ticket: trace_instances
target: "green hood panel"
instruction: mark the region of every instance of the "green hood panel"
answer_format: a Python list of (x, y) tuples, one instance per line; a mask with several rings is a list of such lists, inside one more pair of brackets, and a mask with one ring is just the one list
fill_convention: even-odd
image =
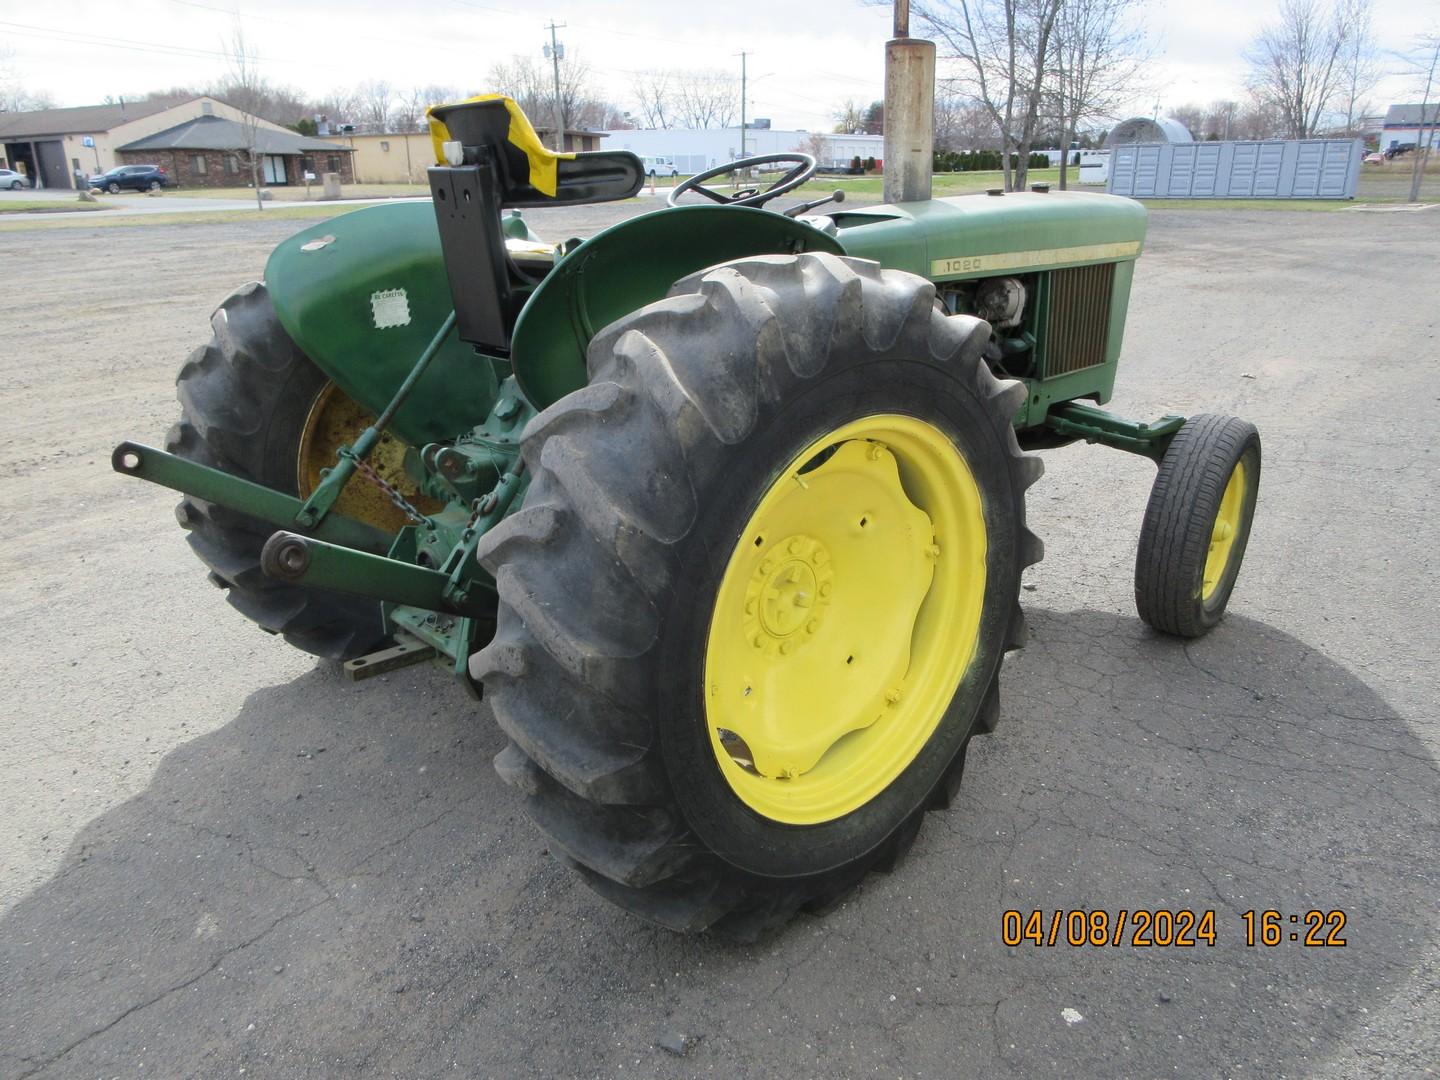
[(1016, 192), (999, 196), (979, 195), (951, 197), (924, 202), (875, 206), (833, 214), (845, 252), (935, 280), (955, 280), (1137, 258), (1142, 250), (1146, 227), (1146, 212), (1140, 202), (1099, 193), (1059, 191), (1046, 193)]
[[(270, 256), (265, 273), (267, 287), (282, 325), (301, 349), (352, 398), (376, 414), (382, 411), (453, 308), (433, 207), (427, 202), (384, 204), (345, 214), (307, 229), (282, 242)], [(450, 440), (485, 420), (498, 394), (494, 365), (456, 337), (453, 330), (415, 391), (396, 416), (391, 427), (410, 445)]]

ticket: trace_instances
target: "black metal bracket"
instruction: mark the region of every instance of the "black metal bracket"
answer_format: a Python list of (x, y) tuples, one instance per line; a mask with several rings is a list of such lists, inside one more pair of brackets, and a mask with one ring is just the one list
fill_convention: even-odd
[(490, 148), (480, 147), (476, 164), (431, 167), (428, 171), (446, 270), (457, 320), (459, 338), (488, 351), (508, 352), (513, 324), (511, 289), (501, 217), (500, 181)]

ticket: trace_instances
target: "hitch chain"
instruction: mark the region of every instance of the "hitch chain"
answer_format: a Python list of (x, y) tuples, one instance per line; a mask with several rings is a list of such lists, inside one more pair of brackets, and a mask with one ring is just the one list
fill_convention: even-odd
[(413, 522), (418, 525), (428, 525), (428, 520), (420, 511), (407, 501), (401, 493), (391, 485), (362, 458), (353, 454), (347, 454), (355, 464), (357, 471), (369, 481), (383, 491), (394, 505), (400, 510)]

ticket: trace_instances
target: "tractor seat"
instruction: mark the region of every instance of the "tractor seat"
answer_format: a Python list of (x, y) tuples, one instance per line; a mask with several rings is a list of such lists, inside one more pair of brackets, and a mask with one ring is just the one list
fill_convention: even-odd
[(456, 103), (432, 107), (427, 111), (437, 162), (446, 164), (445, 143), (460, 143), (464, 161), (447, 163), (472, 165), (487, 157), (496, 164), (500, 206), (517, 208), (612, 201), (636, 195), (646, 179), (640, 157), (629, 151), (603, 151), (562, 154), (546, 149), (525, 114), (511, 98), (498, 94), (487, 94)]

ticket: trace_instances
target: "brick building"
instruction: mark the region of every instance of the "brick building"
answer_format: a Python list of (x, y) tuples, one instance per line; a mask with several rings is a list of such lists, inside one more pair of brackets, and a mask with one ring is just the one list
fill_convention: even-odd
[[(182, 95), (100, 105), (0, 113), (0, 166), (23, 172), (35, 186), (46, 188), (73, 188), (77, 173), (88, 177), (126, 163), (150, 163), (151, 158), (123, 157), (119, 152), (120, 147), (132, 147), (158, 133), (168, 132), (201, 117), (219, 118), (241, 123), (254, 120), (261, 130), (294, 137), (294, 132), (277, 124), (254, 118), (215, 97)], [(328, 168), (329, 146), (323, 150), (312, 148), (302, 152), (322, 155), (313, 161), (317, 177)], [(183, 159), (176, 179), (183, 184), (190, 162)], [(205, 150), (198, 151), (206, 157), (204, 171), (208, 174), (211, 163)], [(225, 167), (223, 158), (216, 158), (223, 173)], [(288, 163), (283, 175), (290, 179)], [(247, 168), (243, 182), (249, 184)]]
[[(177, 185), (187, 187), (224, 187), (249, 186), (252, 174), (245, 151), (250, 141), (244, 124), (221, 116), (203, 115), (116, 148), (122, 164), (155, 164), (165, 169)], [(266, 126), (255, 129), (255, 147), (259, 160), (261, 185), (266, 186), (303, 185), (307, 172), (317, 181), (327, 172), (338, 173), (343, 184), (353, 182), (352, 149), (329, 142)]]

